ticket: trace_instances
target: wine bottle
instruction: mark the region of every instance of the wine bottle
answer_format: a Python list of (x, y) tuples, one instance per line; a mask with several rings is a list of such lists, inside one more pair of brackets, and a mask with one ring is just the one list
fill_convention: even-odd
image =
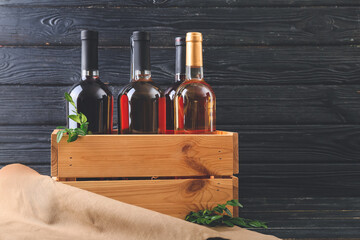
[(166, 107), (166, 133), (170, 134), (174, 133), (174, 101), (176, 90), (185, 79), (185, 66), (186, 42), (184, 37), (178, 37), (176, 38), (175, 39), (175, 47), (176, 51), (175, 56), (175, 82), (165, 91)]
[(213, 133), (216, 129), (216, 97), (210, 85), (204, 81), (203, 72), (202, 43), (202, 34), (197, 32), (189, 32), (186, 36), (186, 79), (178, 88), (176, 92), (174, 107), (175, 107), (175, 133)]
[[(92, 133), (103, 134), (111, 133), (113, 126), (113, 95), (106, 85), (100, 81), (98, 67), (98, 31), (83, 30), (81, 33), (82, 48), (81, 55), (81, 80), (72, 87), (69, 92), (77, 108), (78, 112), (82, 113), (86, 116), (89, 123), (88, 128)], [(80, 127), (78, 123), (68, 118), (68, 127), (73, 128)], [(74, 114), (75, 109), (69, 102), (67, 105), (67, 115)]]
[(159, 87), (152, 81), (150, 63), (150, 34), (146, 32), (136, 31), (131, 36), (131, 82), (121, 90), (118, 96), (118, 128), (120, 134), (151, 134), (162, 133), (165, 131), (166, 117), (165, 101), (163, 93)]

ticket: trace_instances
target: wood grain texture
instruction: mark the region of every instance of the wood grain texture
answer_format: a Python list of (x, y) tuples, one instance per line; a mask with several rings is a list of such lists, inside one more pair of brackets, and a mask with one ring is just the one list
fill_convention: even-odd
[(235, 174), (239, 173), (239, 150), (238, 137), (238, 133), (233, 133), (233, 165), (233, 173)]
[[(346, 85), (342, 86), (332, 85), (325, 86), (321, 85), (305, 86), (213, 86), (217, 99), (217, 125), (264, 124), (274, 125), (301, 124), (356, 124), (360, 123), (360, 85)], [(70, 86), (0, 86), (0, 112), (4, 113), (0, 117), (0, 124), (27, 124), (64, 125), (66, 120), (65, 115), (65, 102), (63, 94), (70, 89)], [(112, 91), (116, 97), (121, 86), (111, 87)], [(114, 116), (117, 116), (117, 108), (114, 108)], [(117, 120), (115, 117), (115, 124)]]
[(313, 211), (343, 211), (341, 210), (349, 211), (353, 210), (358, 212), (360, 209), (360, 203), (359, 198), (355, 197), (311, 197), (289, 198), (274, 197), (270, 198), (246, 198), (240, 196), (241, 203), (245, 206), (242, 212), (248, 212), (246, 213), (255, 212), (287, 212), (285, 211), (293, 212), (302, 211), (306, 212)]
[(152, 44), (159, 46), (173, 46), (174, 37), (196, 29), (204, 34), (204, 42), (205, 46), (216, 45), (291, 45), (300, 44), (313, 45), (324, 44), (328, 45), (341, 44), (358, 44), (360, 40), (359, 19), (359, 7), (348, 7), (336, 8), (332, 7), (310, 8), (165, 8), (154, 8), (148, 11), (143, 11), (143, 8), (102, 8), (100, 12), (98, 8), (16, 8), (4, 6), (0, 8), (0, 21), (4, 27), (0, 28), (0, 42), (4, 45), (76, 45), (80, 44), (79, 29), (88, 28), (101, 31), (100, 40), (100, 45), (123, 46), (129, 46), (129, 37), (134, 30), (146, 30), (152, 33)]
[(139, 0), (135, 1), (131, 0), (123, 0), (111, 1), (101, 0), (97, 1), (93, 0), (78, 1), (74, 0), (54, 1), (44, 0), (29, 1), (27, 0), (8, 0), (6, 1), (1, 1), (0, 5), (5, 6), (15, 6), (19, 7), (32, 6), (42, 6), (40, 7), (49, 6), (66, 7), (70, 6), (75, 7), (149, 7), (147, 8), (154, 7), (257, 7), (280, 6), (356, 6), (360, 6), (359, 2), (355, 0), (290, 0), (259, 0), (255, 1), (251, 0), (234, 1), (212, 0), (199, 0), (195, 1), (187, 0)]
[(57, 136), (56, 134), (52, 134), (51, 137), (51, 176), (58, 176), (58, 149)]
[(117, 200), (156, 211), (176, 217), (184, 219), (187, 214), (191, 211), (196, 211), (207, 208), (207, 209), (223, 203), (234, 198), (233, 193), (233, 179), (180, 179), (176, 180), (137, 180), (105, 181), (72, 181), (63, 183), (89, 191)]
[(282, 197), (286, 198), (293, 197), (307, 197), (311, 196), (322, 197), (341, 197), (345, 196), (352, 197), (360, 197), (358, 177), (360, 173), (360, 164), (317, 164), (313, 163), (307, 164), (292, 164), (240, 164), (241, 174), (238, 175), (240, 183), (239, 188), (240, 195), (247, 198), (254, 197)]
[[(275, 85), (326, 84), (358, 84), (360, 80), (360, 49), (356, 46), (322, 47), (303, 46), (293, 47), (282, 47), (204, 47), (204, 71), (206, 80), (211, 86), (220, 85)], [(80, 80), (80, 47), (1, 47), (0, 52), (0, 84), (15, 85), (19, 84), (26, 85), (71, 85)], [(129, 79), (129, 67), (130, 49), (120, 47), (106, 47), (99, 50), (99, 60), (100, 74), (103, 81), (116, 85), (121, 85), (127, 83)], [(175, 53), (174, 48), (151, 48), (152, 76), (154, 81), (162, 85), (170, 85), (173, 81)]]
[[(237, 177), (233, 176), (232, 178), (233, 182), (233, 199), (239, 199), (239, 179)], [(233, 215), (235, 216), (239, 216), (239, 207), (234, 207), (233, 210)]]
[[(232, 176), (234, 171), (233, 167), (234, 163), (233, 154), (234, 149), (233, 140), (233, 133), (229, 132), (221, 134), (205, 134), (201, 135), (189, 134), (168, 135), (163, 134), (153, 135), (89, 135), (81, 138), (71, 144), (67, 143), (67, 135), (60, 141), (56, 149), (52, 147), (52, 156), (57, 155), (57, 162), (51, 162), (57, 164), (58, 175), (51, 175), (58, 177), (74, 177), (81, 178), (104, 177), (138, 177), (167, 176)], [(56, 135), (57, 130), (55, 130), (52, 135)]]
[[(281, 126), (277, 125), (217, 125), (218, 129), (230, 131), (238, 132), (240, 143), (239, 149), (240, 153), (241, 164), (312, 164), (310, 163), (327, 165), (330, 164), (354, 164), (359, 163), (360, 148), (358, 140), (360, 136), (360, 126), (356, 125), (285, 125)], [(0, 127), (0, 163), (5, 164), (15, 162), (20, 162), (28, 164), (35, 163), (50, 163), (50, 134), (57, 125), (36, 126), (38, 125), (30, 126), (4, 125)]]
[(240, 202), (244, 205), (240, 215), (244, 217), (260, 219), (268, 222), (269, 230), (261, 230), (253, 229), (253, 230), (275, 235), (282, 238), (303, 238), (310, 239), (319, 238), (323, 239), (332, 238), (359, 238), (360, 234), (358, 230), (359, 222), (360, 204), (360, 198), (327, 198), (323, 197), (315, 198), (300, 198), (240, 198)]

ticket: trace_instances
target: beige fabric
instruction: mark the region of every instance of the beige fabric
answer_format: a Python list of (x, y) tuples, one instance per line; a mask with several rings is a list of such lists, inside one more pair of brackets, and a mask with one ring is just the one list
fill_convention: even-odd
[(122, 239), (131, 240), (135, 239), (182, 240), (202, 240), (211, 237), (221, 237), (231, 239), (262, 240), (270, 240), (278, 238), (239, 228), (226, 228), (223, 233), (179, 219), (127, 204), (53, 181), (50, 177), (40, 175), (32, 169), (18, 164), (7, 166), (0, 170), (0, 240), (34, 239), (48, 240), (72, 239), (76, 240)]

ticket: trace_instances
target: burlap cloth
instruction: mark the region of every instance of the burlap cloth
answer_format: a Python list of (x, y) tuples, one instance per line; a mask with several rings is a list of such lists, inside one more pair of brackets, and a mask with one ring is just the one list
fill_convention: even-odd
[(241, 228), (217, 228), (216, 230), (190, 223), (186, 221), (120, 202), (95, 194), (56, 182), (49, 177), (41, 175), (30, 168), (19, 164), (13, 164), (0, 169), (0, 240), (34, 239), (41, 240), (51, 239), (81, 240), (104, 239), (122, 239), (131, 240), (135, 239), (182, 240), (202, 240), (210, 238), (221, 237), (226, 239), (269, 240), (278, 239), (275, 237), (261, 234)]

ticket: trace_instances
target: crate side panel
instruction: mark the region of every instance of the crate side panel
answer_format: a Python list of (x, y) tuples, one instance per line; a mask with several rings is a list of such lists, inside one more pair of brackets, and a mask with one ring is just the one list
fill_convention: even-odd
[(233, 172), (234, 174), (238, 174), (239, 172), (239, 153), (238, 133), (233, 133), (233, 161), (234, 165), (233, 168)]
[(58, 151), (57, 134), (56, 136), (57, 130), (54, 130), (51, 136), (51, 176), (57, 177), (58, 175)]
[[(231, 199), (235, 199), (239, 200), (239, 179), (237, 177), (233, 176), (232, 178), (233, 182), (233, 198)], [(233, 210), (233, 215), (236, 217), (240, 216), (239, 215), (239, 209), (238, 207), (234, 207)]]
[(223, 203), (233, 198), (233, 179), (173, 179), (171, 180), (132, 180), (110, 181), (72, 181), (63, 183), (114, 199), (120, 201), (142, 207), (162, 213), (181, 218), (183, 218), (191, 211), (197, 211), (201, 209), (210, 208)]
[(219, 176), (231, 176), (233, 173), (233, 134), (187, 135), (92, 135), (81, 137), (76, 141), (68, 144), (65, 136), (59, 144), (58, 167), (59, 177), (75, 177), (79, 178), (94, 177), (130, 177), (153, 176), (206, 176), (210, 175)]

